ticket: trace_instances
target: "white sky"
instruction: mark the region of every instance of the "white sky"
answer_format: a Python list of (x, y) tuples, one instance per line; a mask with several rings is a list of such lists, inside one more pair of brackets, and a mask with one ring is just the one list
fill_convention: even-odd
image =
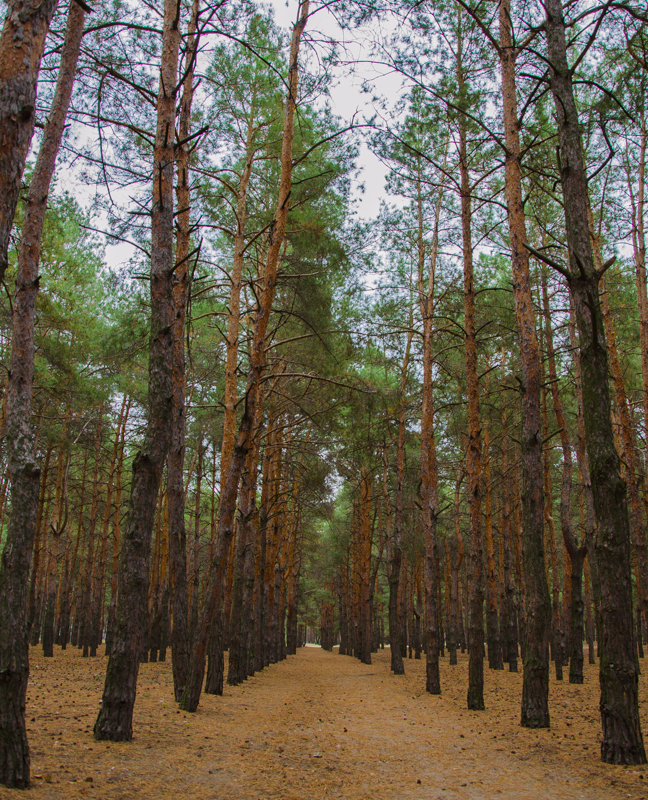
[[(370, 79), (373, 92), (396, 99), (402, 90), (400, 77), (369, 65), (359, 65), (352, 75), (349, 67), (341, 66), (337, 68), (330, 94), (330, 104), (334, 113), (341, 118), (342, 125), (348, 124), (354, 116), (357, 123), (372, 116), (371, 93), (362, 92), (362, 83)], [(384, 189), (386, 170), (383, 164), (362, 141), (357, 165), (360, 172), (353, 184), (353, 197), (357, 214), (364, 219), (374, 218), (378, 213), (381, 201), (386, 197)], [(363, 45), (363, 33), (356, 31), (343, 31), (328, 10), (322, 10), (310, 17), (306, 31), (314, 38), (321, 34), (343, 44), (344, 57), (348, 60), (361, 61), (368, 58), (368, 48)], [(268, 4), (274, 9), (277, 25), (290, 31), (297, 9), (297, 0), (268, 0)], [(124, 243), (112, 244), (106, 239), (105, 260), (110, 268), (118, 269), (128, 262), (135, 249)], [(68, 176), (61, 175), (58, 180), (59, 189), (67, 189), (77, 196), (79, 187), (75, 184), (75, 176), (72, 171)], [(98, 228), (107, 227), (106, 223), (98, 220), (94, 222)], [(362, 140), (362, 131), (358, 131), (358, 139)]]
[[(370, 81), (373, 92), (382, 95), (387, 95), (394, 101), (401, 92), (402, 77), (392, 74), (387, 74), (387, 70), (367, 64), (358, 64), (353, 73), (349, 67), (341, 66), (337, 69), (330, 99), (332, 111), (348, 123), (355, 115), (357, 123), (372, 116), (374, 111), (371, 105), (371, 94), (362, 91), (363, 82)], [(354, 197), (358, 200), (357, 210), (360, 216), (367, 219), (375, 217), (379, 210), (381, 201), (385, 196), (384, 190), (386, 170), (383, 164), (362, 142), (358, 163), (360, 174), (358, 183), (364, 185), (364, 192), (360, 192), (360, 186), (355, 187)], [(366, 33), (360, 30), (349, 31), (341, 30), (332, 13), (324, 9), (312, 15), (305, 31), (315, 36), (319, 32), (342, 44), (342, 55), (360, 62), (369, 59), (368, 47), (363, 44)], [(287, 30), (292, 26), (297, 10), (297, 0), (268, 0), (274, 11), (277, 24)]]

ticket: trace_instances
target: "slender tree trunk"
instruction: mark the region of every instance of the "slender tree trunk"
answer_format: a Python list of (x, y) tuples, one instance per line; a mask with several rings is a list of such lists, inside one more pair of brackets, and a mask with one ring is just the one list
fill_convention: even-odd
[(184, 467), (186, 415), (185, 404), (186, 378), (185, 355), (185, 320), (191, 274), (190, 256), (191, 212), (190, 168), (189, 163), (191, 144), (186, 141), (190, 134), (191, 112), (194, 89), (194, 66), (197, 43), (196, 29), (200, 5), (199, 0), (193, 0), (192, 11), (186, 43), (186, 60), (178, 130), (180, 144), (177, 149), (177, 175), (176, 196), (178, 209), (176, 259), (176, 266), (173, 290), (175, 313), (173, 328), (173, 386), (172, 437), (167, 466), (167, 497), (169, 520), (169, 567), (173, 623), (171, 637), (174, 696), (179, 703), (186, 684), (189, 665), (188, 589), (183, 471)]
[(173, 234), (174, 141), (177, 71), (180, 37), (177, 0), (165, 0), (162, 45), (160, 85), (157, 104), (157, 125), (154, 152), (150, 289), (151, 301), (149, 356), (149, 405), (145, 441), (134, 461), (129, 514), (123, 537), (119, 563), (118, 598), (113, 646), (109, 657), (101, 709), (94, 727), (95, 738), (129, 742), (132, 738), (132, 721), (139, 667), (140, 641), (146, 629), (149, 559), (156, 504), (164, 465), (171, 443), (173, 400), (173, 275), (174, 271)]
[(248, 620), (246, 614), (247, 608), (244, 608), (246, 572), (245, 567), (254, 551), (254, 517), (256, 510), (255, 500), (257, 484), (256, 476), (258, 463), (260, 439), (259, 434), (262, 421), (262, 403), (257, 408), (256, 433), (254, 437), (254, 445), (249, 451), (241, 481), (235, 555), (235, 571), (230, 628), (228, 673), (227, 681), (229, 685), (237, 685), (247, 678), (247, 650)]
[(130, 406), (130, 397), (127, 403), (123, 421), (118, 463), (116, 473), (115, 506), (112, 531), (113, 544), (111, 578), (111, 594), (106, 631), (106, 639), (105, 656), (109, 655), (111, 650), (117, 604), (117, 594), (118, 562), (120, 542), (121, 513), (122, 477), (125, 443), (126, 428)]
[(404, 667), (400, 652), (400, 635), (398, 627), (397, 600), (398, 596), (402, 561), (403, 533), (403, 490), (405, 466), (405, 441), (406, 407), (405, 393), (413, 332), (408, 333), (403, 362), (401, 369), (397, 443), (396, 466), (396, 483), (393, 544), (391, 553), (392, 557), (389, 581), (390, 625), (391, 657), (391, 668), (394, 674), (404, 674)]
[[(15, 788), (26, 788), (30, 782), (30, 758), (25, 726), (26, 693), (29, 674), (29, 631), (27, 621), (27, 590), (39, 503), (40, 472), (32, 451), (33, 439), (31, 421), (34, 372), (34, 331), (40, 246), (46, 203), (71, 95), (83, 26), (84, 16), (73, 3), (70, 12), (55, 94), (29, 191), (18, 262), (12, 321), (12, 349), (7, 393), (5, 437), (12, 490), (12, 503), (6, 540), (0, 561), (0, 761), (0, 784)], [(45, 36), (57, 2), (48, 0), (44, 2), (11, 3), (0, 41), (0, 198), (0, 278), (4, 277), (7, 261), (7, 248), (25, 161), (33, 132), (36, 82)]]
[(519, 471), (514, 468), (512, 476), (513, 499), (512, 504), (512, 523), (511, 536), (514, 554), (515, 574), (516, 578), (514, 583), (517, 618), (517, 626), (516, 641), (519, 642), (522, 661), (524, 662), (525, 654), (526, 609), (525, 596), (526, 578), (523, 563), (522, 523), (521, 518), (521, 497)]
[(505, 182), (512, 256), (513, 287), (522, 373), (522, 429), (521, 433), (523, 522), (526, 617), (524, 672), (521, 713), (521, 724), (526, 727), (549, 727), (548, 691), (549, 687), (549, 651), (550, 603), (545, 569), (543, 519), (544, 512), (541, 407), (541, 369), (529, 272), (529, 259), (525, 249), (526, 233), (520, 166), (519, 118), (517, 113), (516, 62), (517, 51), (512, 41), (511, 28), (510, 0), (503, 0), (499, 5), (500, 45), (499, 50), (502, 80), (503, 117), (507, 152), (505, 162)]
[[(471, 190), (467, 154), (467, 131), (465, 115), (461, 114), (459, 126), (460, 152), (461, 206), (464, 282), (464, 338), (466, 373), (468, 392), (468, 444), (466, 458), (466, 469), (468, 489), (470, 543), (470, 573), (469, 589), (470, 619), (468, 637), (469, 662), (468, 709), (475, 710), (484, 710), (483, 681), (484, 637), (483, 616), (484, 591), (483, 586), (483, 534), (481, 524), (481, 464), (482, 452), (477, 363), (477, 345), (475, 311), (475, 294), (473, 268)], [(457, 58), (457, 69), (460, 91), (465, 91), (461, 60), (461, 46)]]
[(646, 167), (646, 156), (648, 148), (648, 128), (644, 109), (640, 114), (640, 144), (639, 161), (637, 173), (637, 192), (636, 196), (630, 191), (633, 219), (633, 229), (632, 234), (636, 284), (638, 303), (640, 330), (642, 376), (642, 395), (644, 418), (644, 432), (648, 431), (648, 295), (646, 271), (645, 203)]
[(372, 535), (371, 523), (372, 481), (371, 474), (367, 468), (363, 468), (361, 473), (359, 518), (359, 540), (360, 550), (359, 555), (360, 577), (360, 615), (361, 645), (359, 656), (362, 663), (371, 665), (371, 619), (370, 586)]
[[(630, 509), (632, 522), (631, 531), (637, 574), (637, 588), (638, 598), (644, 612), (648, 614), (648, 550), (646, 544), (646, 529), (639, 482), (640, 478), (639, 460), (634, 437), (633, 424), (626, 391), (623, 371), (618, 352), (615, 327), (610, 308), (608, 293), (602, 280), (601, 306), (604, 322), (610, 367), (620, 425), (621, 441), (620, 451), (625, 465), (624, 475), (630, 501)], [(600, 268), (600, 251), (595, 240), (594, 253), (595, 263)]]
[(492, 495), (491, 474), (490, 430), (487, 423), (484, 423), (484, 521), (487, 562), (487, 593), (486, 597), (487, 613), (487, 635), (489, 668), (495, 670), (504, 670), (500, 633), (499, 615), (497, 601), (498, 597), (497, 576), (495, 564), (495, 549), (493, 531)]
[[(445, 180), (444, 172), (436, 199), (429, 273), (425, 281), (425, 251), (423, 239), (423, 213), (420, 180), (417, 185), (418, 235), (418, 272), (419, 306), (423, 324), (423, 393), (421, 417), (421, 486), (422, 516), (425, 546), (425, 590), (426, 690), (434, 695), (441, 692), (439, 669), (439, 620), (436, 612), (438, 548), (437, 536), (438, 500), (438, 469), (434, 425), (434, 390), (433, 383), (434, 299), (436, 266), (438, 251), (438, 233)], [(452, 634), (456, 662), (456, 627)]]
[(72, 610), (72, 596), (73, 586), (76, 586), (77, 567), (81, 550), (81, 545), (84, 538), (83, 513), (83, 509), (85, 497), (85, 489), (87, 473), (88, 456), (87, 451), (85, 451), (80, 493), (79, 508), (79, 512), (73, 557), (69, 572), (69, 576), (66, 582), (65, 590), (63, 600), (63, 619), (60, 626), (61, 632), (61, 639), (60, 644), (65, 650), (68, 642), (74, 644), (71, 640), (71, 635), (70, 626)]
[[(55, 496), (53, 513), (49, 525), (51, 531), (45, 582), (45, 606), (42, 635), (43, 657), (53, 657), (53, 651), (55, 627), (55, 615), (59, 566), (59, 559), (61, 538), (67, 525), (67, 473), (70, 457), (65, 444), (68, 414), (66, 409), (65, 416), (63, 440), (58, 458)], [(45, 531), (45, 541), (48, 541), (47, 531)]]
[(517, 672), (518, 643), (517, 632), (517, 612), (515, 600), (515, 589), (512, 576), (511, 529), (511, 493), (509, 488), (508, 469), (508, 428), (506, 412), (504, 412), (502, 424), (502, 473), (503, 477), (502, 500), (502, 528), (501, 532), (503, 556), (504, 590), (506, 607), (507, 626), (505, 637), (506, 645), (504, 657), (509, 666), (509, 672)]
[(39, 640), (33, 641), (33, 635), (37, 632), (40, 639), (40, 626), (35, 624), (37, 617), (40, 623), (37, 607), (40, 601), (38, 591), (41, 555), (45, 548), (41, 531), (50, 460), (53, 447), (48, 447), (45, 458), (42, 474), (38, 507), (34, 548), (34, 554), (29, 593), (27, 622), (31, 637), (31, 644), (37, 644)]
[(582, 581), (583, 565), (589, 544), (587, 539), (580, 546), (574, 536), (571, 520), (571, 494), (573, 467), (571, 445), (567, 431), (567, 423), (559, 391), (552, 330), (550, 320), (550, 311), (545, 274), (543, 269), (542, 284), (542, 291), (545, 325), (548, 373), (557, 425), (559, 429), (563, 454), (563, 473), (561, 495), (561, 529), (565, 548), (571, 563), (570, 588), (571, 600), (568, 619), (564, 622), (570, 626), (570, 683), (583, 684), (583, 618)]
[(268, 494), (272, 471), (274, 434), (275, 427), (271, 412), (268, 415), (268, 420), (264, 452), (259, 523), (258, 561), (255, 565), (255, 671), (262, 671), (265, 665), (265, 621), (266, 605), (265, 582), (268, 516)]
[(598, 286), (600, 274), (595, 268), (588, 222), (588, 190), (578, 114), (574, 97), (571, 70), (568, 64), (563, 9), (559, 0), (545, 0), (546, 17), (544, 26), (547, 42), (551, 91), (554, 97), (559, 139), (560, 164), (570, 268), (567, 274), (578, 327), (583, 388), (583, 406), (590, 471), (598, 528), (595, 550), (596, 562), (606, 567), (600, 570), (602, 648), (600, 668), (602, 731), (601, 758), (608, 763), (638, 764), (646, 762), (638, 709), (638, 680), (633, 624), (629, 526), (625, 485), (621, 477), (619, 459), (614, 445), (608, 379), (608, 363)]
[(99, 505), (99, 482), (102, 427), (103, 421), (103, 406), (100, 406), (95, 439), (94, 468), (90, 519), (87, 541), (87, 549), (82, 581), (81, 612), (81, 619), (79, 625), (79, 645), (82, 649), (82, 657), (88, 657), (91, 627), (92, 577), (95, 558), (95, 538)]
[(463, 466), (458, 471), (455, 484), (454, 503), (454, 536), (450, 594), (450, 628), (449, 659), (450, 665), (457, 665), (457, 645), (461, 646), (463, 653), (462, 636), (462, 615), (460, 597), (460, 578), (464, 555), (464, 547), (460, 517), (461, 486), (465, 473)]
[(105, 594), (105, 582), (108, 541), (112, 507), (113, 487), (116, 472), (118, 465), (122, 435), (122, 428), (126, 423), (129, 401), (124, 395), (119, 415), (107, 479), (101, 539), (101, 545), (98, 558), (93, 566), (92, 585), (92, 607), (89, 631), (90, 656), (96, 656), (97, 647), (101, 644), (103, 629), (102, 623)]

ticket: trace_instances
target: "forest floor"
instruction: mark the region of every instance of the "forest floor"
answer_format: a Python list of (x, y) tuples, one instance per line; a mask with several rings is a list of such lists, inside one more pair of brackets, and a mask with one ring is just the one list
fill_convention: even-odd
[[(586, 666), (585, 685), (551, 682), (551, 730), (531, 731), (518, 726), (522, 675), (485, 670), (486, 712), (466, 711), (467, 656), (455, 668), (442, 661), (442, 696), (425, 694), (425, 661), (407, 660), (405, 676), (391, 676), (388, 649), (375, 655), (371, 666), (309, 646), (280, 664), (271, 666), (239, 687), (226, 687), (225, 697), (203, 696), (197, 714), (180, 713), (172, 700), (171, 662), (141, 665), (133, 742), (120, 744), (93, 741), (92, 730), (102, 692), (105, 658), (82, 659), (77, 649), (57, 650), (54, 659), (46, 659), (33, 647), (28, 702), (28, 730), (32, 753), (32, 788), (28, 796), (43, 799), (155, 800), (162, 798), (209, 800), (296, 800), (390, 798), (445, 800), (546, 800), (648, 798), (648, 769), (607, 766), (599, 762), (598, 667)], [(643, 730), (648, 734), (648, 678), (641, 677)], [(0, 789), (1, 800), (25, 797), (23, 791)]]

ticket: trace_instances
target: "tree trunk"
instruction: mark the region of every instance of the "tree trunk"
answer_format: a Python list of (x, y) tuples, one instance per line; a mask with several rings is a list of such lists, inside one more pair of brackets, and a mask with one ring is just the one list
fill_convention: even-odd
[(82, 657), (88, 657), (91, 632), (92, 590), (92, 578), (95, 555), (95, 538), (99, 505), (99, 484), (101, 441), (103, 418), (103, 406), (100, 406), (95, 438), (94, 469), (90, 520), (89, 524), (87, 550), (82, 582), (82, 590), (78, 646), (82, 648)]
[(360, 578), (360, 616), (361, 646), (359, 650), (360, 661), (365, 664), (371, 664), (371, 614), (370, 591), (371, 557), (372, 536), (371, 523), (372, 481), (371, 474), (367, 468), (363, 468), (361, 472), (359, 513), (359, 556)]
[(94, 727), (95, 738), (129, 742), (132, 738), (132, 721), (139, 667), (141, 637), (146, 630), (149, 559), (156, 504), (164, 465), (171, 443), (173, 399), (173, 232), (174, 140), (177, 70), (180, 35), (177, 14), (177, 0), (165, 0), (164, 9), (160, 86), (157, 104), (157, 125), (154, 152), (150, 289), (151, 307), (149, 354), (148, 417), (144, 445), (134, 460), (129, 514), (123, 536), (119, 564), (118, 597), (113, 644), (108, 663), (101, 709)]
[(256, 510), (255, 502), (257, 483), (257, 471), (260, 441), (260, 429), (262, 422), (262, 403), (258, 403), (257, 412), (256, 429), (253, 446), (249, 451), (241, 481), (235, 555), (235, 570), (230, 629), (228, 674), (227, 681), (229, 685), (237, 685), (247, 678), (247, 652), (248, 620), (246, 613), (249, 609), (249, 600), (246, 595), (246, 560), (248, 565), (249, 578), (249, 562), (254, 552), (254, 518)]
[(648, 133), (645, 109), (640, 112), (640, 152), (637, 178), (638, 182), (636, 200), (631, 190), (631, 184), (629, 180), (630, 196), (632, 206), (633, 224), (632, 236), (635, 265), (635, 275), (639, 314), (642, 374), (642, 400), (644, 416), (644, 431), (648, 431), (648, 295), (646, 275), (645, 201), (646, 169), (646, 158), (648, 146)]
[[(620, 425), (621, 439), (620, 451), (625, 465), (624, 475), (629, 497), (632, 523), (631, 531), (637, 576), (636, 580), (638, 599), (644, 612), (648, 614), (648, 552), (646, 544), (646, 529), (640, 493), (640, 474), (639, 460), (634, 437), (633, 424), (626, 391), (624, 377), (617, 346), (616, 331), (610, 308), (608, 293), (605, 288), (604, 281), (601, 281), (601, 308), (603, 316), (610, 367)], [(595, 263), (599, 269), (601, 260), (597, 241), (594, 237), (594, 257)]]
[[(33, 562), (29, 593), (27, 622), (30, 633), (30, 641), (32, 645), (37, 645), (40, 637), (40, 616), (37, 611), (40, 601), (38, 590), (40, 575), (40, 569), (41, 555), (44, 550), (43, 538), (41, 534), (42, 523), (50, 461), (53, 448), (48, 447), (45, 457), (41, 480), (36, 525)], [(33, 638), (37, 634), (36, 642)]]
[(517, 632), (517, 612), (515, 600), (515, 589), (512, 576), (511, 529), (511, 494), (509, 490), (508, 473), (508, 425), (507, 427), (506, 411), (503, 416), (502, 451), (502, 472), (503, 478), (502, 495), (502, 528), (501, 532), (503, 556), (504, 590), (505, 597), (507, 625), (504, 638), (506, 643), (504, 659), (509, 665), (509, 672), (517, 672), (518, 643)]
[[(423, 213), (420, 180), (417, 184), (418, 238), (418, 272), (419, 306), (423, 324), (423, 373), (420, 452), (421, 456), (421, 486), (422, 516), (425, 547), (425, 560), (424, 564), (425, 588), (426, 690), (433, 694), (440, 694), (439, 655), (439, 623), (436, 600), (438, 588), (437, 583), (438, 548), (437, 537), (438, 502), (438, 469), (434, 425), (434, 400), (432, 347), (434, 339), (434, 301), (436, 266), (438, 251), (438, 231), (446, 176), (444, 172), (436, 199), (429, 275), (425, 281), (425, 251), (423, 239)], [(453, 632), (454, 654), (456, 663), (456, 626)]]
[(489, 668), (495, 670), (504, 670), (502, 654), (498, 608), (497, 602), (498, 596), (497, 576), (495, 564), (495, 550), (493, 534), (492, 492), (491, 477), (490, 431), (486, 421), (484, 427), (484, 508), (485, 536), (487, 559), (487, 593), (486, 597), (487, 613), (487, 635)]
[[(465, 358), (468, 399), (468, 444), (466, 458), (466, 470), (468, 489), (470, 543), (470, 571), (469, 590), (470, 618), (468, 636), (469, 664), (469, 679), (467, 705), (470, 710), (484, 710), (483, 681), (484, 637), (483, 616), (484, 591), (483, 586), (483, 534), (481, 524), (481, 426), (479, 402), (479, 385), (477, 367), (477, 345), (475, 311), (475, 294), (473, 268), (471, 190), (467, 154), (467, 128), (466, 117), (462, 113), (459, 124), (460, 152), (461, 202), (464, 284), (464, 336)], [(461, 63), (461, 45), (457, 57), (457, 69), (460, 92), (466, 88)]]
[(264, 452), (260, 509), (259, 513), (258, 552), (258, 558), (255, 564), (255, 632), (254, 659), (255, 671), (261, 671), (265, 666), (265, 630), (266, 596), (265, 578), (267, 547), (268, 505), (269, 484), (271, 479), (273, 460), (273, 448), (275, 429), (274, 420), (269, 412)]
[(130, 406), (130, 397), (126, 407), (122, 428), (121, 441), (119, 452), (119, 458), (116, 473), (115, 507), (112, 530), (113, 544), (111, 578), (111, 595), (106, 630), (105, 655), (109, 656), (112, 645), (112, 639), (117, 603), (117, 591), (118, 561), (120, 541), (121, 511), (122, 480), (126, 427)]
[(546, 17), (544, 25), (547, 40), (551, 89), (554, 97), (559, 139), (561, 181), (563, 193), (570, 267), (567, 275), (578, 327), (583, 388), (583, 406), (590, 471), (598, 529), (595, 551), (597, 564), (606, 565), (600, 571), (602, 652), (600, 665), (601, 709), (603, 732), (601, 755), (603, 761), (609, 763), (637, 764), (646, 762), (638, 710), (638, 681), (634, 635), (630, 557), (630, 536), (625, 485), (621, 477), (619, 459), (614, 445), (608, 377), (608, 363), (598, 286), (600, 274), (595, 268), (588, 222), (588, 191), (578, 115), (572, 86), (572, 72), (568, 64), (563, 10), (559, 0), (545, 0)]
[[(49, 525), (51, 532), (45, 580), (44, 616), (42, 634), (43, 657), (53, 657), (53, 650), (55, 626), (55, 616), (59, 566), (59, 559), (61, 538), (67, 525), (67, 474), (70, 455), (65, 449), (67, 446), (65, 442), (68, 417), (68, 412), (66, 409), (61, 448), (58, 458), (54, 507)], [(48, 541), (47, 531), (45, 531), (45, 541)]]
[(580, 546), (574, 536), (571, 520), (571, 494), (573, 467), (571, 445), (567, 431), (567, 423), (559, 391), (555, 358), (555, 353), (550, 318), (550, 311), (545, 274), (543, 269), (542, 282), (542, 291), (547, 349), (548, 376), (552, 394), (556, 422), (559, 429), (563, 454), (563, 473), (561, 495), (561, 529), (565, 548), (571, 563), (570, 590), (571, 601), (569, 612), (569, 619), (565, 618), (565, 626), (569, 628), (570, 635), (568, 639), (570, 660), (570, 672), (569, 683), (583, 684), (583, 617), (582, 582), (583, 564), (590, 543), (586, 539)]
[(548, 693), (549, 689), (549, 657), (548, 638), (550, 622), (550, 602), (545, 570), (543, 518), (544, 514), (541, 409), (541, 369), (530, 280), (528, 255), (525, 249), (526, 233), (520, 166), (519, 118), (517, 114), (516, 61), (517, 51), (513, 44), (511, 32), (510, 0), (503, 0), (499, 7), (500, 39), (500, 60), (502, 79), (503, 116), (506, 143), (505, 180), (509, 227), (512, 253), (513, 287), (522, 372), (522, 429), (521, 433), (523, 522), (526, 620), (524, 670), (521, 713), (521, 724), (526, 727), (549, 727)]
[(405, 440), (406, 406), (405, 395), (413, 332), (408, 333), (403, 362), (401, 368), (397, 443), (396, 466), (396, 483), (393, 544), (391, 551), (391, 565), (389, 579), (390, 635), (391, 647), (391, 668), (394, 674), (404, 674), (404, 667), (400, 651), (400, 634), (398, 626), (397, 601), (399, 590), (402, 560), (403, 534), (403, 489), (405, 466)]
[(463, 466), (458, 471), (455, 485), (454, 502), (454, 528), (455, 534), (453, 546), (450, 597), (450, 624), (449, 659), (450, 665), (457, 665), (457, 646), (461, 645), (462, 637), (460, 632), (462, 619), (460, 599), (460, 577), (464, 554), (464, 545), (461, 531), (460, 516), (461, 484), (465, 474)]
[(178, 211), (176, 250), (176, 267), (173, 289), (175, 312), (173, 328), (173, 410), (172, 437), (167, 466), (167, 497), (169, 520), (169, 567), (173, 623), (171, 637), (173, 679), (175, 701), (180, 702), (186, 683), (189, 665), (188, 590), (185, 517), (185, 496), (183, 482), (186, 419), (185, 400), (186, 383), (185, 352), (185, 319), (191, 273), (189, 248), (191, 234), (190, 143), (186, 141), (190, 134), (191, 112), (194, 89), (194, 69), (197, 43), (196, 30), (200, 5), (199, 0), (193, 0), (186, 45), (186, 60), (178, 130), (180, 144), (177, 150), (177, 175), (176, 195)]
[[(14, 788), (26, 788), (30, 782), (30, 761), (25, 725), (26, 692), (29, 674), (29, 631), (27, 621), (27, 588), (39, 506), (40, 472), (33, 455), (31, 420), (34, 371), (34, 334), (40, 246), (46, 203), (72, 90), (84, 19), (75, 3), (71, 4), (55, 94), (29, 191), (18, 262), (12, 321), (12, 350), (7, 393), (5, 434), (12, 491), (12, 503), (6, 540), (0, 561), (0, 770), (0, 784)], [(52, 0), (41, 2), (11, 3), (0, 41), (0, 127), (2, 133), (0, 151), (0, 279), (6, 270), (8, 240), (19, 192), (24, 164), (33, 132), (36, 82), (45, 37), (56, 3)]]

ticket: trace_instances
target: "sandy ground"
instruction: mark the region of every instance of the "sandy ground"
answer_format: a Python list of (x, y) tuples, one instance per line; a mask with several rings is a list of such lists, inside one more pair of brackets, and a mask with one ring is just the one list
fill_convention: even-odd
[[(43, 659), (38, 649), (33, 650), (28, 705), (29, 734), (32, 747), (32, 798), (73, 800), (82, 797), (116, 800), (166, 798), (315, 800), (321, 798), (429, 798), (443, 800), (502, 798), (515, 800), (648, 798), (648, 769), (605, 766), (599, 760), (598, 675), (595, 667), (588, 667), (584, 686), (551, 683), (552, 729), (545, 731), (528, 731), (518, 726), (521, 674), (485, 671), (486, 712), (466, 711), (467, 659), (463, 655), (457, 668), (442, 664), (442, 697), (424, 693), (424, 661), (406, 661), (406, 676), (391, 676), (388, 649), (375, 656), (372, 666), (361, 665), (355, 659), (309, 647), (237, 687), (226, 687), (225, 698), (204, 696), (196, 715), (179, 712), (172, 700), (170, 664), (142, 664), (132, 743), (95, 743), (91, 733), (103, 685), (104, 658), (82, 659), (77, 650), (57, 651), (54, 659)], [(25, 793), (0, 788), (1, 799), (25, 797)], [(646, 712), (648, 680), (642, 677), (641, 705)], [(643, 729), (648, 734), (648, 715), (643, 713)]]

